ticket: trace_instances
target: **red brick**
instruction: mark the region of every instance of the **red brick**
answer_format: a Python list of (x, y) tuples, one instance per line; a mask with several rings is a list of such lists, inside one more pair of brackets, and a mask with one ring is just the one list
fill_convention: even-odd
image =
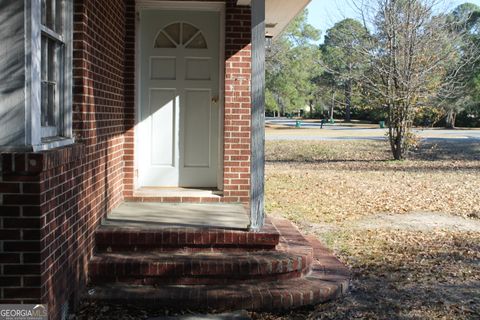
[(0, 253), (0, 261), (2, 261), (2, 263), (19, 263), (20, 261), (20, 254), (18, 253)]
[(3, 197), (3, 203), (7, 205), (11, 205), (15, 204), (20, 205), (25, 204), (29, 205), (33, 205), (40, 204), (41, 202), (41, 197), (38, 195), (28, 195), (24, 194), (18, 195), (9, 194), (5, 194)]
[(24, 154), (14, 154), (13, 156), (14, 168), (14, 172), (26, 172), (26, 155)]
[(40, 220), (36, 218), (5, 218), (4, 221), (3, 227), (6, 229), (39, 229), (40, 227)]
[(0, 287), (17, 287), (21, 286), (21, 277), (8, 277), (0, 276)]
[(23, 279), (24, 286), (29, 287), (40, 287), (41, 285), (41, 277), (39, 276), (24, 276)]
[(5, 217), (16, 217), (20, 216), (20, 207), (18, 206), (6, 206), (0, 205), (0, 216)]
[(4, 246), (4, 251), (7, 252), (39, 252), (41, 247), (40, 246), (40, 242), (38, 241), (5, 241)]
[(4, 229), (0, 230), (0, 240), (18, 240), (21, 238), (21, 234), (20, 230), (7, 230)]
[(40, 274), (40, 265), (36, 264), (28, 265), (23, 264), (25, 265), (4, 265), (4, 274), (7, 275), (31, 275)]
[(10, 299), (19, 298), (25, 299), (26, 298), (31, 298), (35, 299), (35, 298), (39, 299), (41, 296), (41, 292), (40, 288), (28, 288), (25, 287), (21, 288), (5, 288), (3, 294), (4, 298)]
[(23, 193), (40, 193), (41, 191), (40, 184), (38, 183), (23, 183), (22, 187)]
[(17, 183), (0, 183), (0, 193), (19, 193), (20, 191), (20, 185)]
[(22, 209), (22, 213), (24, 217), (37, 217), (41, 216), (42, 212), (42, 210), (41, 206), (23, 206)]
[(23, 253), (23, 262), (26, 263), (30, 264), (39, 263), (41, 262), (41, 258), (39, 253)]

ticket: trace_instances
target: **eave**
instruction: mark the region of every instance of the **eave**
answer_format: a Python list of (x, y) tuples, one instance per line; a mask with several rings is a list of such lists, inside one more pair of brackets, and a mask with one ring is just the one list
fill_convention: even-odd
[[(265, 12), (266, 36), (274, 38), (278, 36), (297, 15), (309, 4), (311, 0), (265, 0)], [(237, 5), (243, 6), (247, 6), (251, 5), (251, 0), (237, 0)]]

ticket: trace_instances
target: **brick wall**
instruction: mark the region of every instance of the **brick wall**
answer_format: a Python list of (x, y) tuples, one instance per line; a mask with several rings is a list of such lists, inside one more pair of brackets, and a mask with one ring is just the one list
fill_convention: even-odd
[(15, 302), (48, 303), (54, 319), (58, 318), (62, 308), (68, 300), (77, 301), (79, 292), (86, 283), (86, 267), (93, 251), (93, 232), (108, 211), (123, 199), (124, 159), (125, 132), (132, 114), (127, 112), (126, 106), (132, 99), (127, 93), (132, 94), (132, 47), (126, 46), (127, 41), (126, 22), (134, 13), (127, 14), (127, 0), (76, 0), (74, 12), (74, 85), (73, 126), (77, 144), (65, 148), (36, 153), (11, 154), (5, 153), (1, 155), (2, 169), (0, 176), (0, 243), (1, 247), (0, 303)]
[[(73, 124), (77, 145), (36, 153), (3, 153), (0, 158), (0, 303), (48, 303), (53, 319), (57, 319), (65, 302), (78, 300), (78, 294), (86, 283), (87, 263), (93, 252), (93, 232), (108, 211), (133, 192), (134, 175), (135, 53), (135, 0), (75, 0), (74, 31), (74, 91)], [(248, 203), (250, 186), (250, 83), (251, 79), (250, 8), (236, 8), (236, 0), (228, 0), (226, 15), (225, 107), (224, 160), (224, 201)]]
[[(0, 186), (2, 193), (0, 209), (1, 213), (3, 253), (2, 266), (2, 303), (32, 303), (47, 302), (53, 306), (60, 297), (50, 297), (53, 293), (52, 289), (57, 288), (57, 292), (63, 292), (68, 296), (70, 290), (75, 290), (75, 279), (71, 279), (77, 256), (84, 256), (83, 249), (77, 247), (85, 245), (82, 233), (77, 231), (84, 227), (82, 217), (79, 213), (79, 205), (84, 190), (83, 177), (81, 173), (82, 167), (85, 163), (85, 148), (82, 144), (47, 152), (23, 154), (1, 154), (2, 170)], [(58, 291), (58, 287), (70, 282), (72, 287)]]

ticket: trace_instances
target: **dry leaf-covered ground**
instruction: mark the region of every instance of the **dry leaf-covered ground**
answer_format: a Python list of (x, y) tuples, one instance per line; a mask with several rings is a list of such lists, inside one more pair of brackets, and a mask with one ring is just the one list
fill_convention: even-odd
[(272, 141), (267, 143), (267, 210), (271, 213), (281, 213), (297, 222), (304, 220), (349, 224), (354, 220), (376, 213), (402, 213), (414, 211), (428, 211), (450, 213), (467, 217), (480, 217), (480, 142), (464, 143), (444, 143), (440, 146), (432, 143), (425, 145), (412, 155), (412, 160), (399, 162), (389, 161), (391, 157), (387, 143), (376, 141), (294, 141)]
[[(267, 209), (270, 214), (282, 215), (298, 223), (305, 232), (318, 234), (353, 271), (353, 285), (351, 294), (342, 300), (307, 310), (298, 310), (286, 315), (254, 315), (260, 319), (480, 319), (480, 142), (456, 141), (424, 144), (411, 155), (411, 161), (392, 162), (386, 142), (357, 141), (267, 142)], [(411, 223), (415, 217), (426, 225), (418, 228)], [(422, 212), (428, 212), (422, 221)], [(381, 224), (382, 216), (386, 222)]]

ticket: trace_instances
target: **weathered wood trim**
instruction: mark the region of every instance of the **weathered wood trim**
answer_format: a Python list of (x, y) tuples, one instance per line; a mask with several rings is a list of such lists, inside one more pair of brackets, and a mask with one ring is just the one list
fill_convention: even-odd
[(65, 54), (64, 73), (64, 93), (63, 108), (62, 129), (61, 127), (63, 137), (72, 140), (72, 144), (74, 139), (73, 134), (73, 19), (74, 5), (72, 0), (68, 0), (64, 2), (65, 8), (63, 14), (66, 14), (64, 21), (64, 37), (66, 45), (64, 56)]
[(26, 137), (26, 145), (32, 146), (41, 144), (41, 82), (41, 31), (40, 27), (41, 23), (41, 0), (33, 0), (31, 1), (26, 1), (25, 27), (26, 33), (26, 59), (25, 63), (26, 69), (25, 97), (26, 119), (25, 125)]
[(252, 79), (251, 90), (252, 94), (251, 145), (252, 150), (251, 159), (251, 201), (250, 205), (251, 223), (250, 229), (254, 230), (260, 230), (264, 224), (265, 218), (264, 200), (265, 166), (265, 132), (264, 128), (265, 116), (265, 0), (252, 0)]

